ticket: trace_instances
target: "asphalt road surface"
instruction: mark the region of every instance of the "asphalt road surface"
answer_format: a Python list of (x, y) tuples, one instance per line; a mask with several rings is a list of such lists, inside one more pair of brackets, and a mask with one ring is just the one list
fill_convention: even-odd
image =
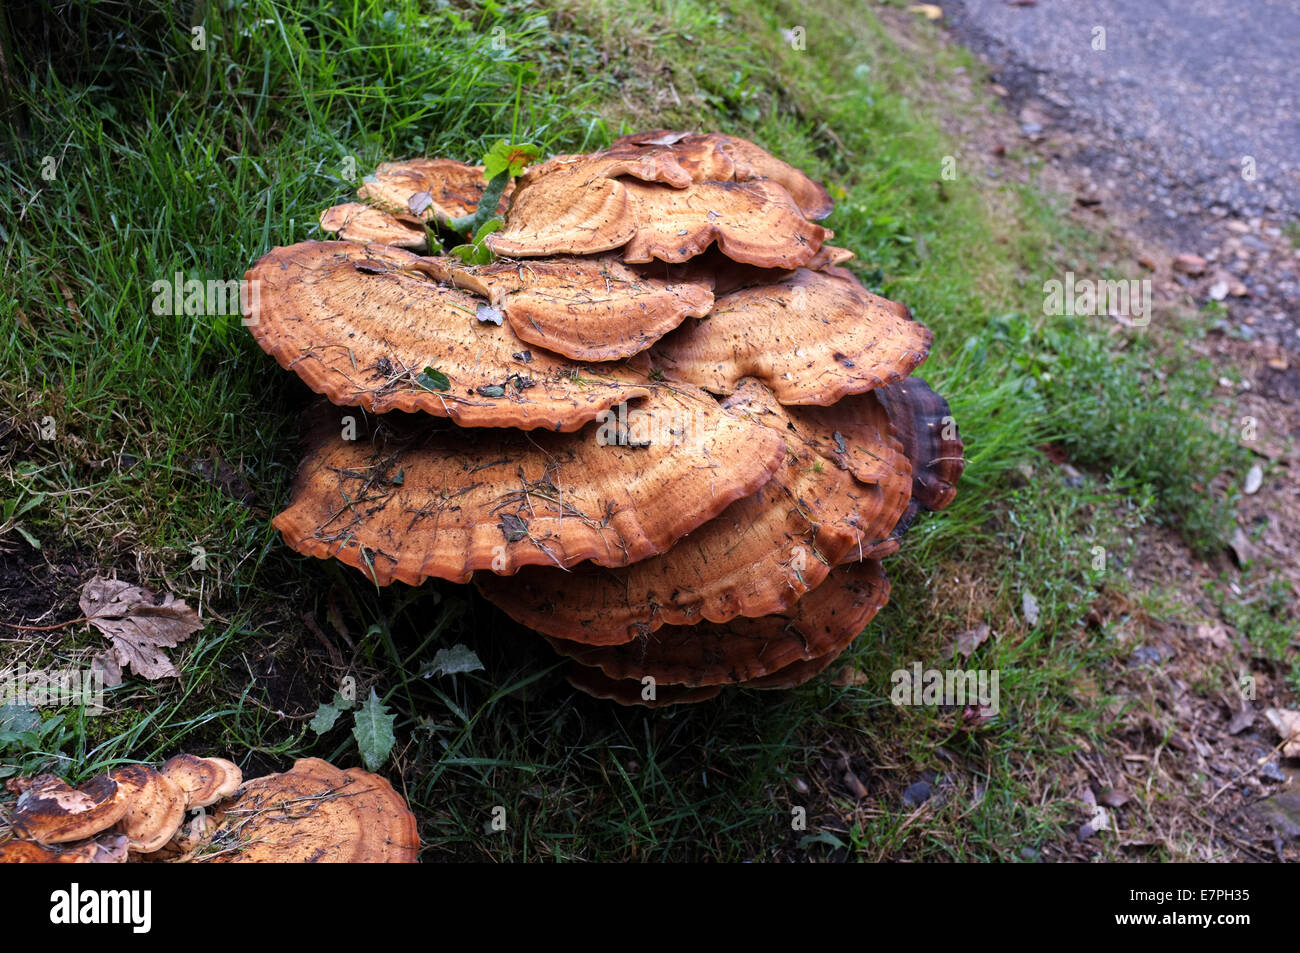
[(1096, 149), (1090, 163), (1140, 182), (1139, 194), (1161, 207), (1168, 220), (1199, 212), (1244, 217), (1264, 215), (1285, 220), (1300, 215), (1300, 0), (1035, 0), (953, 0), (942, 4), (946, 22), (961, 41), (988, 56), (998, 75), (1036, 87), (1037, 95), (1060, 109), (1063, 121), (1087, 123), (1096, 132)]

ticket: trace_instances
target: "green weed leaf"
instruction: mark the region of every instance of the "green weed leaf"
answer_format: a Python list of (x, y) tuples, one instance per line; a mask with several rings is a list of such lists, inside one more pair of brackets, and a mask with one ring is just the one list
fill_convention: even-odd
[(363, 760), (368, 770), (375, 771), (386, 761), (395, 743), (393, 728), (395, 716), (389, 712), (372, 687), (369, 697), (354, 714), (354, 722), (353, 733)]

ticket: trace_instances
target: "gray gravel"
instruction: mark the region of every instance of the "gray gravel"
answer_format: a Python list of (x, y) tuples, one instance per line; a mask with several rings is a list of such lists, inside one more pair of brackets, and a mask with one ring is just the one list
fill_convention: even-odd
[[(1132, 176), (1149, 196), (1179, 213), (1218, 208), (1233, 216), (1296, 215), (1300, 210), (1300, 8), (1298, 0), (1040, 0), (1033, 6), (1016, 6), (1004, 0), (954, 0), (944, 4), (945, 20), (963, 42), (987, 54), (1004, 85), (1033, 85), (1037, 96), (1059, 108), (1063, 120), (1094, 124), (1099, 139), (1093, 161), (1113, 174)], [(1251, 181), (1242, 177), (1242, 158), (1253, 156), (1257, 177)], [(1105, 51), (1093, 50), (1094, 27), (1105, 28)]]

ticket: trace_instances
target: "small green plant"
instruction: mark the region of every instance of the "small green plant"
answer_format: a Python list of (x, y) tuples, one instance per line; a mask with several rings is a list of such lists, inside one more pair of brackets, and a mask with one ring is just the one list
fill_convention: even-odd
[(502, 227), (502, 220), (497, 214), (498, 205), (507, 185), (540, 156), (540, 148), (530, 143), (514, 143), (499, 139), (483, 157), (484, 175), (487, 180), (487, 186), (475, 211), (469, 215), (449, 220), (446, 225), (457, 232), (472, 236), (471, 242), (454, 247), (451, 252), (467, 264), (489, 264), (493, 259), (493, 254), (485, 243), (486, 237)]
[(41, 542), (24, 528), (18, 519), (45, 501), (45, 495), (38, 493), (25, 496), (21, 495), (0, 501), (0, 538), (11, 531), (15, 531), (35, 549), (41, 549)]
[(499, 218), (494, 218), (482, 224), (474, 234), (471, 242), (453, 247), (450, 252), (466, 264), (489, 264), (495, 259), (491, 250), (486, 244), (485, 240), (487, 236), (499, 230), (503, 224)]
[(0, 706), (0, 768), (0, 779), (19, 773), (29, 773), (48, 758), (50, 753), (60, 751), (69, 734), (64, 715), (57, 715), (44, 720), (36, 710), (26, 705), (5, 704)]
[(339, 718), (346, 711), (353, 710), (353, 734), (364, 764), (371, 771), (378, 770), (387, 759), (395, 743), (393, 728), (395, 719), (372, 687), (369, 697), (357, 707), (354, 699), (343, 692), (336, 692), (332, 702), (321, 704), (309, 725), (317, 735), (322, 735), (333, 729)]

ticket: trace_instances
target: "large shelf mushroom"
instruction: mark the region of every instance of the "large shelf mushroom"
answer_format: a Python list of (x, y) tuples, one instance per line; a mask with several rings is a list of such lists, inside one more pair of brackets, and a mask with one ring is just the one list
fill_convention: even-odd
[(287, 509), (274, 519), (287, 543), (304, 554), (342, 560), (377, 583), (473, 580), (488, 599), (574, 660), (572, 683), (597, 696), (646, 706), (701, 701), (732, 685), (771, 689), (798, 685), (829, 666), (888, 599), (883, 564), (919, 511), (948, 506), (963, 468), (962, 444), (945, 400), (912, 373), (927, 357), (932, 335), (904, 306), (867, 291), (844, 265), (853, 254), (827, 244), (831, 200), (824, 186), (752, 143), (737, 137), (658, 130), (624, 137), (598, 153), (556, 156), (524, 172), (502, 198), (503, 226), (483, 240), (498, 257), (487, 265), (420, 253), (438, 228), (467, 219), (489, 187), (481, 168), (439, 158), (382, 165), (351, 202), (325, 210), (321, 226), (340, 239), (273, 249), (248, 272), (259, 293), (249, 325), (259, 345), (333, 404), (372, 412), (375, 418), (317, 407), (308, 417), (306, 451)]

